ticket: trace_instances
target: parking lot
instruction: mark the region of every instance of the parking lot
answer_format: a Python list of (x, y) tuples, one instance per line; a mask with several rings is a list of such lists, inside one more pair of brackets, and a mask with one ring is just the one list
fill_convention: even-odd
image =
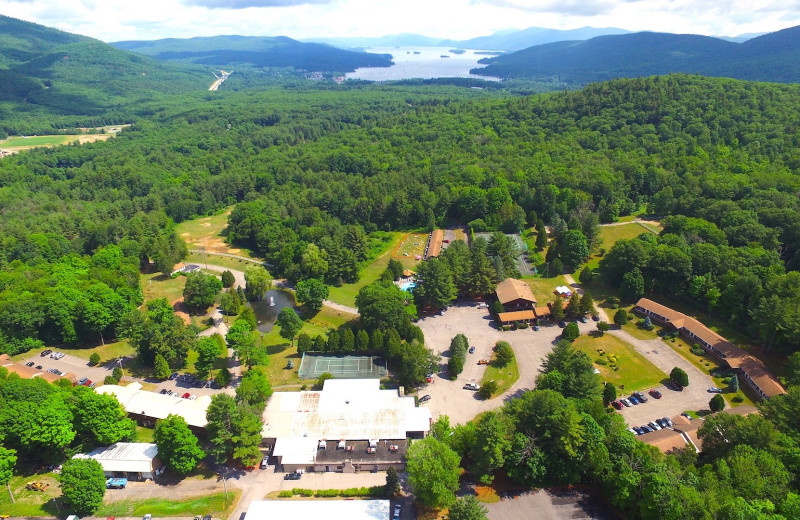
[(59, 360), (52, 358), (48, 355), (43, 357), (37, 354), (24, 359), (19, 364), (26, 365), (30, 362), (34, 363), (33, 369), (37, 366), (42, 366), (41, 371), (46, 373), (48, 369), (54, 368), (59, 370), (63, 373), (73, 373), (77, 380), (87, 377), (98, 386), (102, 385), (103, 381), (106, 376), (111, 375), (114, 365), (101, 365), (93, 366), (89, 364), (88, 360), (68, 354), (68, 351), (61, 351), (55, 350), (52, 352), (62, 352), (66, 355)]
[[(420, 395), (429, 394), (432, 398), (423, 406), (428, 406), (433, 416), (448, 415), (452, 424), (465, 423), (478, 414), (501, 406), (507, 397), (535, 387), (535, 380), (545, 356), (552, 349), (554, 341), (560, 336), (562, 329), (556, 326), (544, 326), (537, 332), (531, 328), (504, 332), (497, 329), (492, 322), (487, 308), (479, 308), (477, 303), (469, 303), (452, 305), (444, 314), (424, 318), (418, 322), (425, 335), (427, 346), (442, 357), (439, 373), (434, 377), (434, 382), (419, 391)], [(514, 349), (521, 378), (502, 396), (488, 401), (480, 399), (474, 391), (463, 389), (464, 384), (471, 382), (479, 384), (487, 367), (476, 363), (482, 359), (491, 359), (493, 346), (500, 340), (509, 342)], [(447, 368), (449, 346), (453, 337), (461, 332), (466, 336), (471, 347), (475, 347), (475, 352), (467, 355), (467, 361), (462, 372), (454, 382), (449, 380)], [(581, 332), (586, 334), (597, 327), (591, 322), (578, 324)]]

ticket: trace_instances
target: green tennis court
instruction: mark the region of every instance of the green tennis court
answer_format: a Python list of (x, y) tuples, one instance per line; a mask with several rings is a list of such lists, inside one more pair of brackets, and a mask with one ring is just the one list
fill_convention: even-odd
[(315, 379), (325, 373), (330, 373), (336, 378), (385, 378), (387, 374), (386, 360), (380, 357), (324, 354), (320, 353), (304, 353), (298, 372), (300, 379)]

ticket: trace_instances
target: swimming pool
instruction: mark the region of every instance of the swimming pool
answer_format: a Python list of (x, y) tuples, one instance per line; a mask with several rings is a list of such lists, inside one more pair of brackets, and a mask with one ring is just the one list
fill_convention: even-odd
[(410, 282), (401, 282), (400, 285), (401, 290), (409, 292), (412, 292), (414, 287), (416, 287), (416, 282), (412, 282), (408, 281)]

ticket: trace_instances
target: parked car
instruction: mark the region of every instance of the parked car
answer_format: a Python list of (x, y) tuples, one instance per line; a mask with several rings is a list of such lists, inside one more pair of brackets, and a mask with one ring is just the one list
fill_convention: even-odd
[(35, 368), (38, 370), (41, 370), (43, 367), (41, 365), (37, 365)]
[(124, 489), (126, 486), (128, 481), (127, 478), (109, 478), (106, 482), (106, 489)]
[(47, 350), (42, 351), (40, 355), (41, 357), (45, 357), (52, 353), (52, 350), (47, 349)]
[(394, 506), (393, 517), (394, 520), (398, 520), (400, 518), (401, 514), (402, 508), (400, 504), (397, 504)]
[(182, 396), (183, 399), (188, 399), (190, 398), (190, 394), (187, 392), (188, 393), (184, 393)]
[(419, 398), (419, 402), (421, 403), (429, 401), (431, 398), (431, 396), (427, 394)]
[(190, 394), (189, 400), (196, 400), (197, 398), (197, 396), (193, 394), (191, 396)]
[(717, 387), (712, 387), (707, 390), (710, 393), (722, 393), (722, 389), (721, 389)]
[(477, 307), (480, 308), (488, 308), (488, 304), (484, 302), (480, 302)]
[(174, 380), (178, 378), (179, 376), (179, 375), (176, 371), (169, 376), (169, 380)]
[(533, 328), (534, 331), (538, 331), (540, 330), (540, 326), (538, 325), (534, 325)]
[(656, 431), (661, 429), (661, 426), (660, 426), (653, 421), (652, 421), (648, 423), (648, 425), (649, 427)]
[(624, 407), (623, 406), (619, 401), (613, 401), (611, 404), (615, 409), (620, 410)]
[(160, 392), (160, 394), (167, 394), (168, 389), (167, 391), (167, 389), (162, 389)]
[(619, 400), (624, 406), (629, 407), (633, 405), (631, 403), (628, 399), (624, 398), (623, 398)]
[(473, 346), (471, 346), (468, 351), (471, 354), (475, 352), (475, 347)]
[(150, 514), (145, 514), (142, 520), (152, 520), (152, 515)]
[(581, 316), (579, 319), (580, 322), (582, 323), (586, 323), (588, 322), (588, 318), (587, 320), (586, 316)]
[(649, 400), (640, 392), (633, 392), (633, 395), (642, 402), (646, 402)]
[(689, 421), (693, 420), (693, 418), (688, 413), (684, 412), (679, 415), (686, 417)]
[(83, 385), (87, 380), (88, 382), (88, 378), (84, 377), (78, 381), (78, 385)]
[(475, 391), (479, 390), (479, 385), (478, 385), (475, 383), (466, 383), (463, 388), (469, 390), (475, 390)]
[(294, 472), (292, 473), (288, 473), (284, 476), (284, 480), (300, 480), (302, 475), (302, 474), (298, 472)]
[(484, 359), (482, 359), (477, 362), (478, 365), (488, 365), (489, 363), (489, 361)]
[(641, 427), (635, 426), (634, 425), (633, 430), (634, 430), (636, 435), (641, 435), (645, 432), (644, 431)]
[(565, 328), (566, 324), (566, 322), (562, 320), (558, 322), (558, 326), (561, 328)]
[(650, 395), (656, 399), (661, 399), (662, 395), (660, 392), (654, 389), (651, 389), (649, 392)]
[(636, 398), (636, 397), (632, 395), (628, 397), (628, 399), (633, 405), (637, 405), (641, 403), (641, 401)]
[(672, 422), (670, 418), (665, 417), (661, 419), (663, 420), (662, 421), (666, 423), (667, 426), (672, 426), (674, 425), (673, 420)]
[(666, 428), (667, 427), (667, 423), (662, 420), (664, 419), (662, 419), (658, 418), (660, 419), (655, 419), (655, 421), (654, 421), (658, 426), (662, 428)]
[(598, 322), (600, 321), (600, 319), (598, 315), (593, 315), (592, 318), (593, 321)]
[(91, 380), (87, 379), (82, 383), (82, 386), (93, 387), (93, 383)]
[(261, 462), (260, 465), (260, 469), (266, 469), (268, 466), (268, 457), (264, 457)]
[(646, 425), (643, 425), (639, 427), (643, 432), (644, 433), (649, 433), (653, 431), (650, 427)]

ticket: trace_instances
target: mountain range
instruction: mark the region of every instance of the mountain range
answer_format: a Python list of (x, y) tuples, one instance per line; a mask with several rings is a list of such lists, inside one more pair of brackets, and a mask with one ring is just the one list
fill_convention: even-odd
[(707, 36), (644, 32), (619, 35), (606, 35), (582, 41), (565, 41), (536, 46), (509, 54), (480, 60), (487, 67), (472, 69), (474, 74), (512, 79), (555, 79), (574, 86), (621, 77), (649, 76), (679, 72), (753, 80), (790, 83), (800, 81), (800, 26), (766, 34), (740, 43)]
[(284, 36), (272, 37), (230, 36), (200, 37), (185, 39), (166, 39), (147, 41), (123, 41), (111, 43), (116, 48), (139, 53), (162, 60), (173, 60), (219, 67), (226, 67), (246, 65), (257, 67), (290, 67), (312, 71), (325, 71), (348, 72), (360, 67), (387, 67), (391, 65), (391, 56), (336, 48), (332, 46), (318, 43), (304, 43)]

